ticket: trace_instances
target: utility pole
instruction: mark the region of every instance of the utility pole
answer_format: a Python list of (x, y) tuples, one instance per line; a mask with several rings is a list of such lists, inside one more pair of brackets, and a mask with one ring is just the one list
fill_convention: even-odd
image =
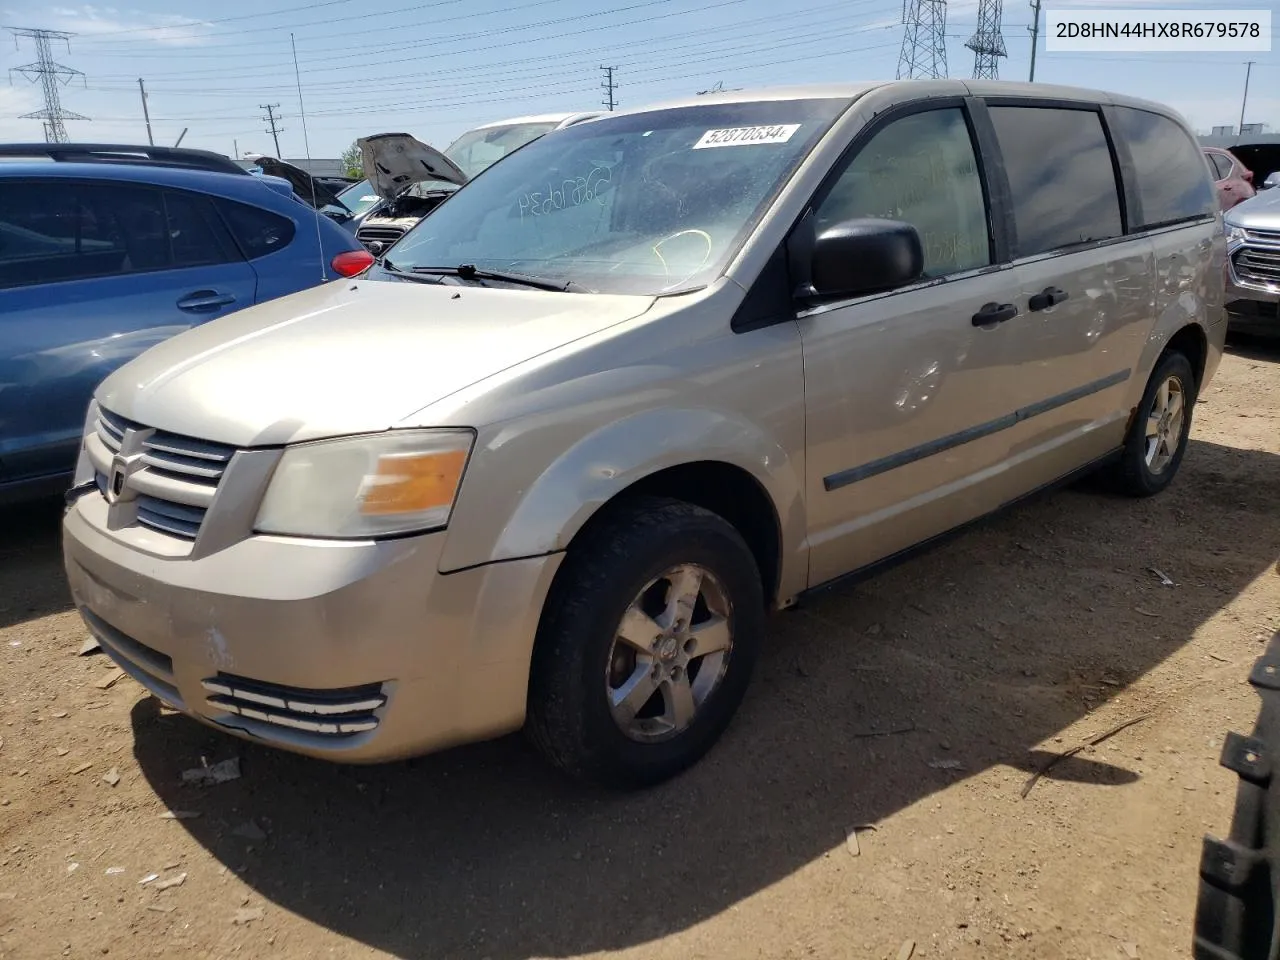
[(614, 78), (615, 66), (601, 66), (600, 68), (605, 74), (605, 78), (601, 85), (605, 93), (605, 98), (602, 102), (611, 113), (617, 104), (615, 96), (616, 84)]
[(51, 40), (65, 41), (69, 52), (69, 39), (75, 34), (41, 29), (10, 28), (17, 46), (18, 38), (26, 37), (35, 40), (37, 59), (34, 63), (12, 68), (34, 82), (41, 82), (44, 102), (44, 109), (20, 116), (24, 119), (41, 119), (44, 123), (46, 142), (65, 142), (69, 140), (64, 124), (64, 120), (85, 120), (89, 118), (64, 109), (60, 104), (59, 86), (65, 86), (75, 77), (85, 78), (83, 72), (55, 63), (51, 50)]
[(147, 132), (149, 144), (154, 146), (154, 142), (147, 103), (147, 97), (144, 85), (143, 79), (139, 77), (138, 82), (140, 91), (142, 106)]
[(1029, 82), (1034, 82), (1035, 76), (1036, 61), (1040, 23), (1041, 6), (1042, 0), (1031, 0), (1030, 5), (1033, 11), (1033, 25), (1027, 29), (1031, 34), (1031, 52)]
[(998, 79), (999, 71), (999, 58), (1008, 56), (1002, 33), (1002, 0), (980, 0), (977, 29), (965, 46), (975, 53), (974, 79)]
[(274, 140), (277, 159), (283, 159), (280, 154), (280, 149), (278, 139), (278, 133), (283, 132), (284, 128), (278, 127), (277, 123), (280, 118), (273, 111), (279, 108), (279, 104), (267, 104), (259, 107), (267, 111), (267, 115), (261, 119), (268, 124), (266, 131), (272, 135)]
[(904, 0), (903, 9), (904, 34), (897, 74), (898, 79), (928, 78), (932, 79), (945, 78), (948, 74), (946, 50), (946, 26), (947, 0)]
[(1241, 110), (1239, 130), (1238, 131), (1239, 135), (1243, 136), (1243, 129), (1245, 122), (1245, 114), (1249, 89), (1252, 67), (1256, 61), (1246, 61), (1247, 70)]

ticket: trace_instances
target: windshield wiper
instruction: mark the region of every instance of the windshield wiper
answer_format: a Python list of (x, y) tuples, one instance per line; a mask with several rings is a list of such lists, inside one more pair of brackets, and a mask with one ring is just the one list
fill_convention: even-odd
[(586, 292), (585, 289), (571, 280), (563, 281), (511, 272), (480, 269), (473, 264), (463, 264), (456, 267), (412, 267), (412, 273), (443, 276), (448, 275), (457, 276), (463, 280), (474, 281), (493, 280), (513, 283), (534, 288), (557, 292)]
[(433, 277), (420, 274), (416, 270), (412, 271), (407, 270), (397, 267), (388, 259), (385, 258), (380, 261), (380, 265), (385, 271), (402, 278), (412, 281), (424, 283), (434, 283), (438, 284), (442, 282), (442, 276), (437, 276)]

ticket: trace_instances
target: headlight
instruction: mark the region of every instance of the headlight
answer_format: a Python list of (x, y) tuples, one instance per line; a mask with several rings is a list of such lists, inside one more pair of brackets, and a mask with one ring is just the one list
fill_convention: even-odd
[(1244, 228), (1232, 225), (1224, 222), (1224, 232), (1228, 241), (1242, 241), (1246, 239), (1247, 234)]
[(400, 430), (360, 437), (300, 444), (286, 449), (274, 473), (254, 526), (259, 533), (334, 538), (364, 538), (445, 528), (475, 436), (467, 430)]

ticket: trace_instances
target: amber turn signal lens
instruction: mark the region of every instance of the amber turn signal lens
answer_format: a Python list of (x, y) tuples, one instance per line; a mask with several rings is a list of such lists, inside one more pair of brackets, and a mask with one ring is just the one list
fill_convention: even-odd
[(418, 512), (449, 507), (453, 502), (467, 458), (466, 451), (455, 450), (426, 454), (392, 454), (379, 457), (376, 473), (367, 477), (361, 499), (361, 513), (368, 515), (385, 515)]

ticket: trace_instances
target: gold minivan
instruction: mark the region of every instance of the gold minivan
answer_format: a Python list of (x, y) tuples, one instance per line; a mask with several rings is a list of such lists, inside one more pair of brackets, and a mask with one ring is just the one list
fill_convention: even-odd
[(65, 561), (77, 607), (107, 653), (159, 699), (208, 724), (256, 742), (341, 761), (377, 762), (525, 729), (551, 762), (576, 775), (620, 786), (653, 783), (679, 772), (710, 748), (737, 710), (767, 631), (766, 614), (835, 579), (875, 568), (1022, 497), (1098, 467), (1134, 496), (1157, 494), (1179, 471), (1197, 395), (1218, 367), (1225, 332), (1223, 228), (1205, 163), (1184, 121), (1161, 105), (1069, 87), (949, 80), (888, 82), (717, 94), (605, 116), (548, 135), (511, 154), (454, 193), (363, 274), (218, 319), (153, 348), (105, 381), (91, 406), (64, 527)]

